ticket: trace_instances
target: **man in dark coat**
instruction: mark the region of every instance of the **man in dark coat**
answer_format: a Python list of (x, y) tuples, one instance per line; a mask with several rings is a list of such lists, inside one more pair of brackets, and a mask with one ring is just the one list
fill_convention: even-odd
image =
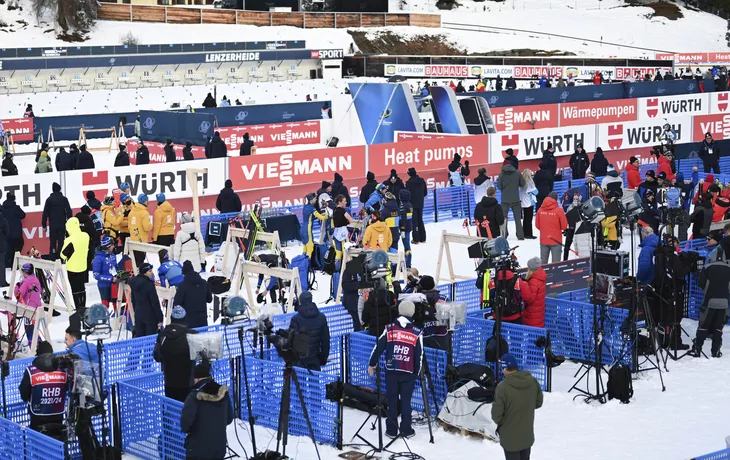
[(569, 162), (572, 172), (572, 179), (584, 179), (586, 175), (588, 169), (590, 165), (590, 160), (587, 154), (583, 148), (581, 144), (578, 144), (574, 152), (571, 156)]
[(202, 105), (205, 108), (215, 108), (217, 107), (217, 103), (215, 99), (209, 91)]
[(60, 147), (56, 154), (56, 159), (55, 164), (57, 172), (73, 170), (75, 166), (72, 155), (66, 151), (64, 147)]
[(78, 159), (79, 153), (79, 149), (77, 145), (77, 144), (74, 143), (69, 146), (69, 153), (71, 160), (72, 169), (75, 169)]
[[(63, 415), (65, 411), (65, 397), (67, 390), (66, 382), (68, 378), (65, 371), (60, 368), (59, 358), (53, 354), (53, 347), (48, 341), (42, 341), (37, 347), (36, 356), (31, 365), (24, 373), (18, 389), (21, 399), (28, 404), (30, 415), (30, 428), (37, 431), (41, 431), (45, 428), (50, 428), (49, 424), (56, 424), (60, 426), (63, 422)], [(45, 395), (48, 393), (53, 394), (58, 397), (49, 398)]]
[(87, 204), (91, 210), (100, 211), (102, 206), (102, 203), (96, 198), (95, 193), (94, 191), (87, 191), (85, 197), (86, 195), (87, 201), (86, 205)]
[(517, 170), (519, 170), (519, 160), (515, 154), (514, 155), (514, 150), (511, 148), (509, 148), (505, 150), (505, 156), (506, 154), (504, 161), (508, 162)]
[(154, 279), (154, 270), (152, 265), (148, 263), (143, 263), (139, 268), (138, 275), (129, 279), (128, 284), (131, 289), (132, 299), (132, 305), (134, 306), (135, 326), (135, 337), (142, 337), (156, 334), (162, 326), (164, 318), (161, 310), (159, 298), (157, 294)]
[(712, 172), (716, 174), (720, 174), (719, 159), (721, 153), (718, 144), (714, 143), (711, 132), (707, 132), (700, 148), (699, 156), (703, 163), (704, 172), (708, 173)]
[(195, 159), (192, 150), (192, 144), (189, 140), (188, 142), (187, 140), (186, 145), (183, 149), (183, 160), (186, 161), (190, 161)]
[[(473, 216), (474, 221), (476, 221), (477, 229), (479, 236), (495, 238), (500, 236), (500, 227), (503, 225), (505, 220), (502, 208), (496, 198), (496, 189), (490, 186), (487, 190), (487, 195), (480, 200), (476, 205)], [(492, 235), (487, 232), (488, 228)]]
[(7, 193), (5, 201), (2, 206), (2, 213), (7, 220), (9, 229), (9, 237), (5, 240), (7, 241), (5, 261), (5, 267), (10, 267), (13, 261), (15, 252), (22, 252), (24, 244), (22, 221), (26, 217), (26, 213), (16, 204), (16, 199), (14, 193)]
[(183, 269), (184, 281), (177, 289), (174, 299), (174, 304), (185, 308), (188, 326), (191, 328), (195, 328), (207, 326), (207, 304), (213, 301), (212, 293), (208, 285), (194, 269), (191, 262), (186, 260), (183, 264)]
[(312, 295), (310, 291), (306, 291), (299, 295), (299, 306), (296, 315), (291, 319), (290, 328), (295, 332), (299, 332), (307, 329), (309, 342), (309, 352), (306, 357), (302, 357), (296, 366), (318, 371), (326, 365), (329, 356), (330, 344), (330, 338), (327, 320), (324, 314), (320, 312), (316, 305), (312, 300)]
[(175, 151), (172, 139), (168, 139), (165, 146), (164, 147), (164, 151), (166, 158), (166, 162), (174, 162), (177, 160)]
[(364, 327), (367, 327), (369, 335), (378, 337), (382, 333), (386, 326), (390, 324), (394, 319), (393, 312), (393, 307), (396, 303), (395, 295), (390, 291), (386, 289), (378, 289), (376, 290), (371, 290), (365, 303), (362, 313), (362, 323)]
[(227, 151), (227, 147), (224, 141), (222, 140), (218, 131), (216, 131), (213, 136), (210, 142), (210, 158), (224, 158), (228, 156)]
[(247, 156), (251, 155), (252, 151), (252, 147), (254, 146), (254, 142), (250, 138), (249, 133), (245, 133), (243, 136), (243, 141), (240, 146), (239, 153), (240, 156)]
[(197, 331), (189, 329), (185, 323), (186, 311), (179, 305), (174, 307), (171, 316), (171, 323), (159, 332), (153, 354), (155, 361), (160, 362), (164, 375), (165, 396), (184, 403), (193, 384), (193, 372), (195, 361), (191, 360), (187, 336), (189, 334), (197, 334)]
[(95, 169), (95, 162), (93, 157), (91, 153), (87, 151), (87, 148), (85, 144), (81, 144), (78, 156), (75, 169), (78, 170)]
[(233, 186), (232, 181), (229, 179), (225, 181), (225, 186), (220, 192), (216, 201), (216, 208), (221, 214), (230, 213), (236, 213), (241, 211), (242, 204), (239, 197), (235, 192), (232, 187)]
[(53, 182), (52, 187), (53, 191), (45, 203), (44, 210), (42, 216), (42, 226), (49, 230), (50, 247), (49, 252), (55, 259), (59, 254), (64, 243), (66, 230), (65, 229), (66, 223), (73, 215), (68, 199), (61, 193), (61, 185)]
[(730, 265), (724, 260), (717, 260), (704, 267), (699, 276), (698, 286), (705, 291), (700, 309), (700, 315), (698, 327), (690, 354), (696, 357), (702, 356), (702, 347), (708, 336), (712, 335), (711, 356), (719, 359), (722, 355), (721, 349), (723, 329), (727, 319), (728, 301), (730, 294)]
[(91, 263), (94, 257), (97, 248), (101, 242), (101, 235), (99, 231), (97, 231), (91, 219), (91, 208), (87, 205), (83, 205), (79, 213), (74, 216), (79, 220), (81, 230), (89, 236), (89, 248), (87, 257), (89, 269), (91, 267)]
[(216, 384), (210, 373), (210, 365), (208, 361), (203, 361), (193, 370), (194, 384), (184, 404), (181, 415), (180, 426), (181, 431), (186, 434), (185, 446), (186, 450), (186, 458), (190, 460), (207, 459), (222, 459), (226, 456), (227, 436), (227, 426), (233, 423), (234, 415), (228, 386)]
[(136, 154), (136, 165), (144, 165), (149, 164), (150, 159), (149, 155), (149, 151), (148, 149), (142, 140), (139, 140), (138, 146)]
[(597, 147), (593, 158), (590, 164), (590, 170), (594, 173), (596, 177), (606, 176), (608, 168), (609, 163), (603, 152), (602, 148)]
[(515, 90), (517, 86), (516, 83), (516, 82), (513, 76), (509, 76), (511, 77), (508, 77), (505, 87), (508, 90)]
[(539, 163), (539, 170), (535, 173), (533, 181), (538, 192), (536, 203), (537, 210), (542, 204), (542, 203), (549, 193), (553, 191), (555, 174), (548, 170), (544, 162)]
[(343, 184), (343, 177), (338, 173), (334, 173), (334, 180), (332, 184), (332, 190), (331, 195), (333, 199), (340, 194), (346, 197), (346, 206), (348, 209), (351, 205), (351, 199), (348, 188)]
[(362, 204), (365, 204), (368, 200), (377, 187), (378, 183), (375, 179), (374, 173), (368, 171), (366, 176), (367, 180), (366, 184), (362, 187), (360, 192), (359, 199)]
[(16, 166), (13, 161), (13, 154), (10, 152), (5, 152), (2, 163), (0, 167), (0, 172), (1, 170), (2, 177), (10, 176), (14, 176), (18, 175), (18, 170)]
[(411, 244), (426, 243), (426, 234), (425, 225), (423, 221), (423, 212), (425, 200), (427, 193), (427, 185), (423, 178), (417, 175), (416, 169), (412, 167), (407, 170), (409, 178), (406, 183), (405, 187), (411, 194), (411, 203), (413, 207), (412, 225), (413, 229)]
[(6, 268), (5, 264), (6, 258), (6, 251), (12, 251), (12, 248), (8, 247), (7, 242), (10, 236), (10, 229), (7, 220), (1, 212), (0, 215), (0, 287), (8, 287), (9, 285), (6, 280)]
[(130, 165), (130, 161), (129, 154), (126, 149), (126, 144), (119, 144), (119, 151), (115, 159), (114, 167), (121, 167)]
[(389, 178), (382, 183), (388, 187), (388, 191), (395, 196), (397, 200), (401, 190), (405, 188), (404, 184), (402, 180), (398, 175), (396, 169), (391, 169)]

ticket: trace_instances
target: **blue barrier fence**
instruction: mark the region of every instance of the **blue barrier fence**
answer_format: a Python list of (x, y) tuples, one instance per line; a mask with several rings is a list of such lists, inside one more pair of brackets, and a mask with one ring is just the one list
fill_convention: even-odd
[(730, 447), (729, 449), (725, 449), (711, 453), (695, 457), (691, 460), (730, 460)]

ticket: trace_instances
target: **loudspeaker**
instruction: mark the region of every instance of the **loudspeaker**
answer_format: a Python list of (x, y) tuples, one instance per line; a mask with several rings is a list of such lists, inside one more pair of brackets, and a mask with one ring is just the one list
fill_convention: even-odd
[(339, 138), (334, 136), (330, 138), (329, 137), (327, 144), (328, 147), (337, 147), (337, 146), (339, 142)]

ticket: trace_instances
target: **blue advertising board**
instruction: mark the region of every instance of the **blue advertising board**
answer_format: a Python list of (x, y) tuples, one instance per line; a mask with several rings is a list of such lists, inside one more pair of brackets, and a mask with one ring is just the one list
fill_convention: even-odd
[[(121, 119), (125, 119), (129, 123), (133, 123), (138, 113), (128, 113), (96, 114), (83, 115), (50, 117), (38, 117), (34, 118), (34, 132), (42, 131), (44, 139), (48, 139), (49, 133), (49, 129), (53, 127), (54, 137), (56, 141), (76, 141), (79, 137), (79, 128), (82, 124), (87, 129), (102, 129), (118, 127)], [(102, 138), (107, 138), (111, 135), (107, 132), (96, 132), (86, 133), (87, 139)], [(125, 136), (130, 137), (134, 136), (134, 125), (125, 126)]]
[(440, 126), (440, 132), (454, 134), (469, 134), (466, 125), (463, 114), (460, 108), (453, 89), (447, 86), (433, 86), (430, 91), (433, 101), (434, 114), (437, 126)]
[(213, 136), (214, 128), (214, 114), (202, 112), (193, 113), (161, 111), (140, 111), (141, 135), (142, 140), (165, 143), (169, 138), (180, 144), (189, 142), (193, 145), (200, 146), (206, 145), (208, 138)]
[(367, 145), (394, 142), (395, 131), (422, 132), (422, 127), (411, 92), (406, 83), (349, 83), (349, 88), (353, 98), (353, 102), (364, 134)]

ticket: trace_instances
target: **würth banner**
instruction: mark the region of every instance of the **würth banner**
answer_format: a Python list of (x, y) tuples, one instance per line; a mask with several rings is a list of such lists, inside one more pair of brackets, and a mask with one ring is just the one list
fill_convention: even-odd
[(591, 151), (597, 143), (595, 126), (576, 126), (563, 128), (520, 131), (494, 134), (490, 136), (492, 142), (490, 148), (490, 162), (495, 163), (503, 161), (504, 152), (510, 147), (521, 161), (542, 158), (543, 151), (547, 149), (550, 143), (554, 149), (555, 156), (571, 155), (578, 144), (582, 144), (587, 151)]
[(229, 150), (239, 150), (245, 133), (249, 133), (249, 139), (253, 141), (258, 148), (264, 148), (296, 145), (319, 144), (321, 140), (321, 127), (318, 119), (300, 122), (286, 122), (271, 124), (226, 127), (222, 127), (218, 129), (222, 138), (226, 144)]

